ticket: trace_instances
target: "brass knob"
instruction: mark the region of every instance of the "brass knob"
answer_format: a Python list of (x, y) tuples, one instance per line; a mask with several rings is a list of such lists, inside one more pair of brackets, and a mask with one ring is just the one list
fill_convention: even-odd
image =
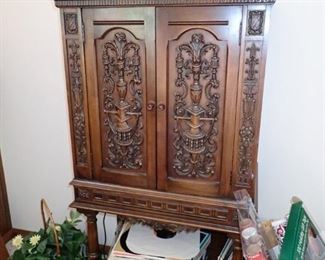
[(166, 105), (162, 103), (159, 103), (158, 108), (159, 111), (164, 111), (166, 107)]
[(147, 110), (150, 111), (154, 110), (155, 106), (155, 101), (149, 101), (147, 104)]

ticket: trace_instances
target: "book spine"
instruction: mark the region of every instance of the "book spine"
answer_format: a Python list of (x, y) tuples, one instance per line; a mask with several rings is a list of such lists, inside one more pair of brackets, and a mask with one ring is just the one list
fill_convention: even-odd
[(289, 217), (288, 224), (283, 244), (281, 249), (280, 256), (279, 260), (303, 260), (306, 248), (309, 223), (309, 218), (305, 213), (302, 205), (302, 201), (292, 204)]

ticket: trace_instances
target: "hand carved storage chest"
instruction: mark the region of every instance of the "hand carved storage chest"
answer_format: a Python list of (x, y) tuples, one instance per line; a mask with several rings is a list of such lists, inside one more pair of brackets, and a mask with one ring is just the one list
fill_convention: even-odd
[[(67, 82), (75, 178), (72, 182), (75, 192), (75, 200), (71, 205), (88, 215), (89, 259), (98, 259), (96, 216), (97, 212), (107, 212), (144, 221), (153, 224), (199, 227), (224, 232), (238, 240), (238, 226), (236, 218), (236, 204), (233, 199), (233, 191), (244, 188), (254, 197), (256, 196), (257, 160), (257, 151), (270, 11), (273, 0), (94, 0), (55, 0), (56, 5), (61, 8), (61, 15)], [(235, 258), (240, 259), (239, 250)]]

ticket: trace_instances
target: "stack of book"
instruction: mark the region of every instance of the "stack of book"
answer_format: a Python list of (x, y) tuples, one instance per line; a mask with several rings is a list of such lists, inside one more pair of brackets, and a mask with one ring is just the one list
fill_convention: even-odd
[(123, 225), (114, 245), (111, 250), (108, 260), (123, 260), (127, 259), (144, 260), (207, 260), (207, 248), (211, 241), (211, 234), (199, 230), (194, 232), (181, 232), (170, 238), (162, 238), (158, 237), (152, 228), (139, 224), (131, 224), (127, 222), (123, 224)]
[(233, 251), (234, 247), (233, 240), (231, 239), (227, 239), (227, 240), (223, 248), (218, 257), (218, 260), (229, 260), (233, 259)]

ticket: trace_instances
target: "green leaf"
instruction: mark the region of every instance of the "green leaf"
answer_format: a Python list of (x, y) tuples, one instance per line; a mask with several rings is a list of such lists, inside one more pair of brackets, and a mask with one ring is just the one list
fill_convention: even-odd
[(20, 251), (22, 250), (16, 250), (10, 259), (15, 260), (24, 260), (25, 258), (22, 252)]
[(35, 255), (37, 256), (30, 256), (25, 259), (27, 260), (50, 260), (50, 258), (45, 256), (39, 255)]
[(41, 241), (37, 247), (37, 251), (42, 254), (43, 254), (46, 248), (46, 247), (48, 240), (46, 239), (42, 241), (42, 243)]
[(70, 213), (70, 217), (72, 221), (73, 221), (79, 218), (81, 214), (77, 211), (75, 210), (71, 210)]
[[(37, 232), (32, 233), (24, 237), (22, 246), (20, 250), (16, 250), (15, 254), (9, 259), (14, 260), (80, 260), (78, 259), (86, 260), (85, 253), (86, 245), (86, 241), (87, 237), (85, 233), (75, 227), (75, 224), (81, 222), (80, 218), (80, 213), (76, 211), (71, 211), (70, 214), (71, 222), (65, 220), (60, 226), (62, 231), (58, 232), (58, 237), (60, 246), (61, 256), (56, 256), (56, 245), (54, 235), (53, 227), (48, 227), (45, 229), (41, 229)], [(32, 246), (30, 243), (30, 237), (38, 233), (41, 237), (40, 243), (36, 246)]]

